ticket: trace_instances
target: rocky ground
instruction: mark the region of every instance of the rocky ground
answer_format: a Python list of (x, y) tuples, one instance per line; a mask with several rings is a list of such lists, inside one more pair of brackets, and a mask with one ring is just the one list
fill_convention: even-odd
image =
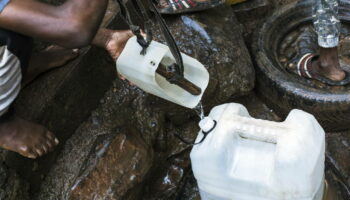
[[(139, 89), (116, 78), (115, 63), (100, 49), (86, 47), (78, 59), (61, 68), (45, 74), (24, 90), (16, 103), (16, 110), (22, 117), (42, 123), (56, 133), (62, 142), (55, 152), (35, 161), (22, 158), (13, 153), (2, 151), (0, 155), (2, 162), (0, 166), (0, 199), (19, 200), (58, 200), (62, 199), (77, 200), (118, 200), (132, 200), (136, 199), (155, 200), (175, 199), (190, 200), (200, 199), (197, 186), (191, 170), (189, 155), (191, 147), (177, 139), (174, 135), (178, 134), (192, 142), (199, 131), (198, 125), (199, 119), (195, 111), (186, 109), (145, 93)], [(191, 56), (195, 57), (206, 66), (210, 74), (210, 83), (203, 99), (204, 110), (207, 114), (213, 106), (228, 102), (236, 102), (245, 104), (253, 117), (277, 121), (283, 120), (264, 104), (255, 94), (254, 87), (255, 83), (254, 62), (251, 58), (250, 49), (252, 34), (261, 22), (282, 5), (294, 1), (266, 0), (250, 0), (232, 7), (227, 5), (202, 13), (165, 18), (181, 50)], [(350, 132), (327, 133), (327, 178), (338, 194), (339, 199), (350, 199), (349, 192), (345, 189), (350, 183)], [(127, 28), (115, 14), (117, 9), (112, 0), (103, 25), (115, 28)], [(157, 26), (153, 28), (156, 41), (163, 41)]]

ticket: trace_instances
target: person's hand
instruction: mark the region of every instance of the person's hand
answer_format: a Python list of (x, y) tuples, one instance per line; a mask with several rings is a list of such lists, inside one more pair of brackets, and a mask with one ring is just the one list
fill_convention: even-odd
[[(112, 30), (104, 28), (100, 28), (92, 42), (93, 45), (106, 49), (115, 62), (116, 61), (122, 52), (127, 42), (133, 35), (132, 31), (130, 30), (121, 30), (123, 31), (116, 30)], [(118, 77), (123, 80), (125, 80), (125, 77), (124, 77), (119, 74), (118, 73)], [(129, 83), (132, 85), (130, 82)]]
[(113, 31), (111, 32), (109, 40), (107, 40), (105, 48), (109, 53), (111, 57), (115, 60), (119, 57), (125, 46), (127, 41), (133, 36), (133, 34), (131, 30), (125, 30), (123, 31)]
[(133, 34), (131, 30), (113, 30), (104, 28), (100, 28), (96, 34), (92, 42), (92, 46), (93, 45), (106, 49), (109, 53), (111, 57), (115, 60), (119, 57), (125, 46), (127, 41), (133, 36)]

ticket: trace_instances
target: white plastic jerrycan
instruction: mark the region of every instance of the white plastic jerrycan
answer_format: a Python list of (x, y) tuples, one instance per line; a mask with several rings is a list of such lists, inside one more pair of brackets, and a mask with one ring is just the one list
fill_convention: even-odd
[(195, 59), (188, 56), (182, 53), (182, 55), (184, 66), (184, 77), (201, 89), (201, 95), (193, 95), (176, 85), (170, 83), (163, 77), (156, 73), (156, 71), (160, 63), (168, 66), (176, 62), (170, 51), (169, 47), (160, 43), (153, 41), (147, 49), (146, 55), (140, 55), (142, 48), (137, 42), (136, 35), (135, 37), (130, 38), (117, 61), (117, 69), (120, 74), (146, 92), (147, 92), (175, 103), (190, 108), (194, 108), (199, 103), (208, 84), (209, 80), (209, 73), (201, 63)]
[[(243, 105), (232, 103), (218, 106), (212, 109), (208, 117), (199, 122), (203, 131), (209, 131), (217, 123), (215, 127), (207, 136), (203, 143), (194, 146), (191, 155), (192, 168), (199, 187), (202, 200), (321, 200), (323, 195), (324, 183), (325, 137), (324, 131), (313, 116), (301, 110), (292, 110), (284, 122), (274, 122), (257, 119), (251, 117)], [(200, 141), (204, 135), (200, 132), (196, 141)]]

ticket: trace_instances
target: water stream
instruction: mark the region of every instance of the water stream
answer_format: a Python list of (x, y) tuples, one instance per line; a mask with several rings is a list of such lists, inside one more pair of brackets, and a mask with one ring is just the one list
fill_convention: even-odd
[(204, 119), (205, 115), (204, 116), (204, 111), (203, 107), (202, 102), (199, 102), (199, 103), (194, 109), (198, 116), (199, 116), (200, 120)]

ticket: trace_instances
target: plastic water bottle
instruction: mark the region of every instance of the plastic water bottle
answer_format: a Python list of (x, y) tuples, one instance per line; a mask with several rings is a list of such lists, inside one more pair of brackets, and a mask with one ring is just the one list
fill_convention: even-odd
[(202, 143), (193, 147), (191, 155), (192, 168), (199, 187), (202, 200), (321, 200), (324, 188), (325, 132), (313, 116), (301, 110), (292, 110), (284, 122), (274, 122), (252, 118), (244, 106), (239, 104), (232, 103), (218, 106), (212, 109), (208, 117), (204, 118), (200, 123), (201, 130), (196, 141), (200, 141), (203, 136), (202, 131), (206, 132), (213, 129)]
[(184, 65), (184, 77), (200, 89), (200, 94), (194, 95), (183, 89), (177, 85), (169, 83), (164, 77), (156, 73), (157, 70), (160, 65), (169, 66), (175, 63), (175, 60), (171, 53), (169, 47), (160, 43), (153, 41), (147, 49), (146, 55), (140, 55), (142, 48), (137, 42), (135, 35), (134, 37), (130, 38), (117, 61), (117, 71), (123, 76), (131, 82), (146, 92), (153, 94), (164, 99), (189, 108), (194, 108), (200, 101), (206, 88), (207, 88), (209, 81), (209, 74), (205, 67), (197, 60), (182, 53), (182, 57)]

